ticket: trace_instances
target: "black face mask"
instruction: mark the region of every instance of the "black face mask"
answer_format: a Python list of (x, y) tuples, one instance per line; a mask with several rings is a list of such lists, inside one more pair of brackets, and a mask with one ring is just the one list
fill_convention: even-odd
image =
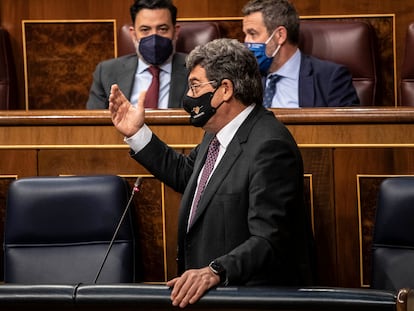
[(217, 88), (214, 92), (209, 92), (202, 95), (198, 97), (190, 97), (185, 95), (183, 99), (183, 107), (186, 112), (190, 114), (190, 122), (193, 126), (198, 127), (203, 127), (208, 121), (216, 112), (217, 110), (224, 102), (221, 103), (215, 108), (211, 106), (211, 100)]

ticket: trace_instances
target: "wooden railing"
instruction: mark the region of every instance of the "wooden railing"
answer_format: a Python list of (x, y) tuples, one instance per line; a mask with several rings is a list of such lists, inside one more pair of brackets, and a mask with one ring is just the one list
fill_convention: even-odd
[[(318, 310), (339, 311), (407, 311), (407, 295), (393, 292), (364, 289), (330, 288), (283, 288), (261, 287), (228, 287), (213, 289), (205, 294), (196, 304), (187, 306), (186, 310), (255, 310), (271, 310), (314, 311)], [(0, 286), (0, 302), (2, 310), (8, 311), (29, 310), (177, 310), (178, 307), (172, 307), (170, 296), (170, 289), (162, 285), (130, 284), (114, 284), (92, 285), (88, 284), (68, 285), (32, 285), (6, 284)]]

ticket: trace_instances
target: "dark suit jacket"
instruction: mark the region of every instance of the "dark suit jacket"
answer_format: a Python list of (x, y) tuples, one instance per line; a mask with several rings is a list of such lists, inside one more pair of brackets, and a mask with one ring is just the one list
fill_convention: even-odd
[(302, 53), (301, 58), (301, 63), (299, 77), (299, 107), (328, 107), (355, 106), (359, 105), (359, 99), (352, 83), (352, 76), (346, 67), (332, 62), (321, 60), (311, 56)]
[(212, 135), (207, 133), (201, 143), (187, 156), (177, 153), (159, 140), (154, 134), (150, 143), (142, 150), (132, 156), (158, 178), (177, 191), (183, 193), (179, 215), (178, 236), (178, 268), (180, 273), (187, 269), (206, 267), (214, 258), (226, 268), (229, 284), (240, 284), (255, 285), (264, 284), (287, 285), (308, 285), (311, 277), (311, 253), (312, 237), (309, 222), (309, 216), (304, 206), (303, 195), (303, 167), (301, 155), (294, 140), (286, 127), (274, 117), (273, 113), (258, 104), (241, 126), (232, 140), (211, 178), (201, 198), (193, 224), (189, 231), (186, 230), (190, 208), (195, 190), (198, 176), (203, 165)]
[[(133, 88), (135, 75), (138, 64), (138, 59), (136, 53), (104, 61), (98, 64), (93, 75), (93, 81), (86, 107), (89, 109), (107, 109), (109, 105), (108, 98), (112, 84), (118, 84), (121, 90), (129, 100)], [(178, 108), (182, 107), (182, 98), (186, 92), (188, 87), (188, 71), (185, 65), (185, 60), (186, 54), (180, 53), (175, 53), (173, 57), (172, 66), (172, 72), (168, 105), (169, 108)]]

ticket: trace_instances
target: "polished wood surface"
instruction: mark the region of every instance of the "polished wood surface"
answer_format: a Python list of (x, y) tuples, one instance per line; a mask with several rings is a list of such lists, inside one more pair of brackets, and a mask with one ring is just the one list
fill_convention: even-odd
[[(370, 286), (370, 251), (378, 185), (385, 177), (414, 174), (414, 109), (409, 107), (401, 108), (371, 108), (315, 109), (273, 109), (274, 114), (290, 129), (298, 144), (303, 157), (305, 170), (305, 199), (312, 211), (313, 226), (318, 256), (318, 284), (325, 286), (361, 287)], [(175, 276), (176, 224), (180, 195), (158, 181), (130, 157), (122, 136), (113, 128), (108, 111), (72, 111), (0, 112), (0, 226), (2, 233), (8, 184), (17, 178), (39, 175), (52, 175), (119, 174), (133, 183), (137, 175), (144, 176), (144, 183), (135, 205), (141, 236), (139, 241), (146, 281), (164, 281)], [(167, 110), (146, 111), (146, 122), (158, 136), (180, 152), (188, 152), (202, 139), (203, 131), (189, 125), (188, 116), (183, 110)]]
[[(44, 0), (1, 0), (0, 5), (0, 25), (10, 33), (14, 58), (17, 68), (17, 74), (19, 89), (19, 108), (25, 109), (25, 98), (24, 87), (25, 83), (22, 26), (22, 20), (88, 20), (115, 19), (118, 26), (130, 22), (129, 9), (131, 0), (78, 0), (66, 1)], [(349, 15), (357, 16), (395, 14), (395, 27), (391, 35), (395, 35), (395, 50), (385, 52), (395, 55), (395, 66), (380, 69), (386, 72), (387, 79), (394, 76), (391, 71), (395, 71), (398, 79), (405, 46), (405, 36), (408, 24), (414, 20), (414, 3), (407, 0), (382, 1), (310, 0), (292, 0), (301, 16), (311, 16), (318, 17), (330, 15), (340, 16)], [(175, 0), (178, 10), (178, 18), (232, 18), (241, 16), (241, 10), (246, 0), (223, 1), (217, 0), (200, 0), (195, 4), (186, 0)], [(392, 38), (386, 37), (387, 43)], [(92, 68), (97, 64), (90, 64)], [(89, 85), (84, 86), (89, 89)]]

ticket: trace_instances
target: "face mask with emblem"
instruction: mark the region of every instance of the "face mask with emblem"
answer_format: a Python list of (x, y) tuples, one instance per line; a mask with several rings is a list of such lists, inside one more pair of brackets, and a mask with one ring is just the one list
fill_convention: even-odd
[(190, 114), (190, 122), (193, 126), (198, 127), (203, 127), (208, 121), (216, 112), (217, 110), (224, 102), (220, 103), (217, 107), (211, 107), (211, 101), (217, 89), (213, 92), (208, 92), (198, 97), (192, 97), (185, 95), (183, 99), (183, 107), (186, 112)]

